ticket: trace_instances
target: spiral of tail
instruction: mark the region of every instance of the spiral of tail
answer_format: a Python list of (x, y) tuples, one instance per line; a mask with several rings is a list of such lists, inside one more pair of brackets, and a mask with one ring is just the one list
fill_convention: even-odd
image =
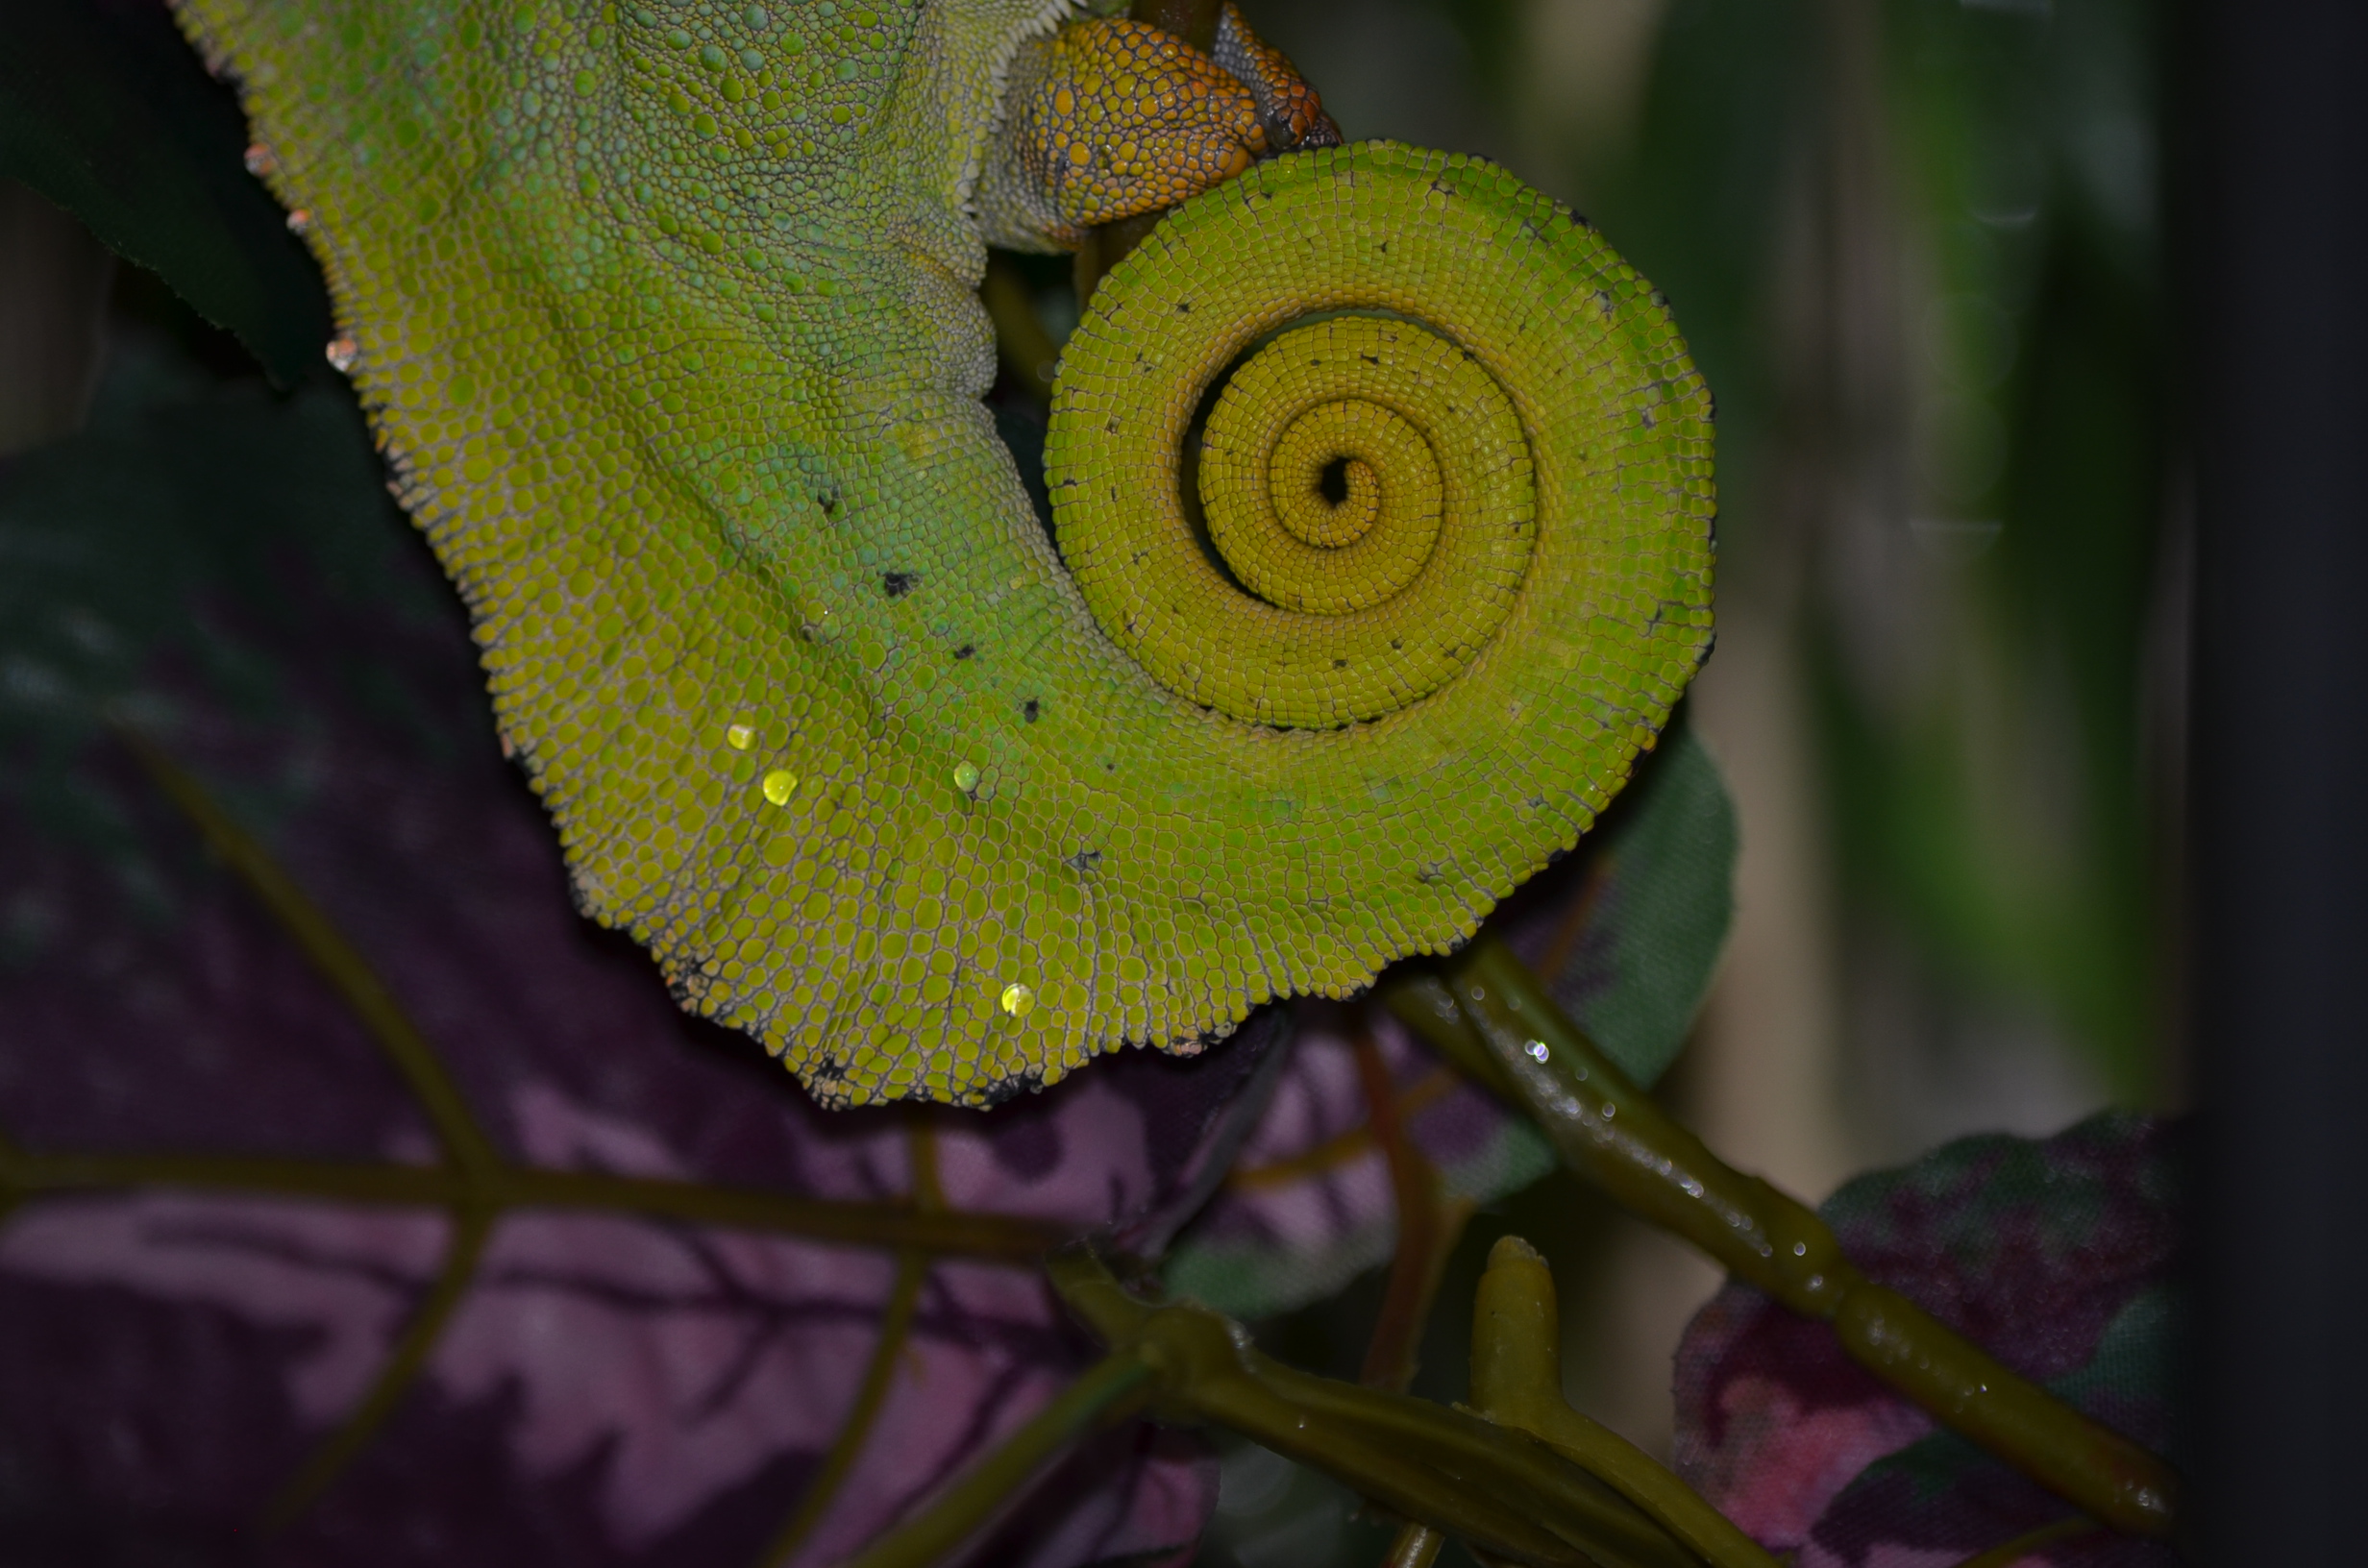
[[(1285, 729), (1347, 730), (1408, 714), (1439, 727), (1441, 742), (1499, 745), (1506, 727), (1555, 735), (1571, 719), (1598, 718), (1613, 751), (1648, 745), (1708, 640), (1710, 512), (1708, 398), (1656, 296), (1578, 219), (1485, 162), (1376, 143), (1284, 159), (1181, 209), (1106, 280), (1062, 358), (1047, 461), (1061, 552), (1098, 625), (1164, 689), (1233, 720)], [(1580, 748), (1540, 762), (1552, 772), (1601, 780), (1611, 760)], [(1674, 625), (1690, 628), (1682, 651), (1665, 647)], [(1649, 582), (1656, 602), (1628, 615)]]

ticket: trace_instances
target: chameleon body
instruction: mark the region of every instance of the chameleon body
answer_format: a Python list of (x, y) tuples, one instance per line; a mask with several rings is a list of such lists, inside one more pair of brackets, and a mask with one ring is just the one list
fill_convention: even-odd
[[(1381, 144), (1299, 151), (1241, 172), (1182, 207), (1104, 282), (1063, 359), (1048, 458), (1059, 544), (1047, 539), (980, 399), (993, 373), (981, 233), (1050, 246), (1110, 208), (1112, 180), (1049, 190), (1047, 151), (1153, 186), (1191, 80), (1118, 71), (1067, 109), (1042, 57), (1093, 26), (1039, 0), (601, 5), (592, 0), (183, 0), (185, 25), (240, 83), (271, 182), (325, 264), (344, 331), (330, 353), (356, 380), (405, 501), (471, 605), (503, 734), (558, 823), (581, 907), (647, 944), (691, 1007), (758, 1035), (826, 1102), (918, 1096), (982, 1104), (1129, 1041), (1192, 1050), (1277, 994), (1350, 992), (1398, 955), (1452, 948), (1500, 896), (1584, 832), (1653, 738), (1709, 644), (1712, 498), (1708, 397), (1659, 298), (1584, 225), (1486, 163)], [(1198, 184), (1234, 174), (1290, 131), (1208, 152), (1206, 127), (1185, 130)], [(1244, 95), (1269, 126), (1305, 108)]]

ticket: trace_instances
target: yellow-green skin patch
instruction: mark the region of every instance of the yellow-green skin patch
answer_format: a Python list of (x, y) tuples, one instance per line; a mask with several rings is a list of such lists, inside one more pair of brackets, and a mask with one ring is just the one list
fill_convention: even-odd
[[(1185, 208), (1104, 286), (1063, 380), (1055, 462), (1065, 478), (1141, 498), (1174, 481), (1175, 456), (1121, 471), (1078, 438), (1079, 421), (1183, 432), (1206, 379), (1258, 334), (1307, 309), (1386, 309), (1480, 365), (1518, 420), (1525, 453), (1432, 451), (1445, 491), (1525, 461), (1536, 499), (1526, 557), (1492, 630), (1468, 638), (1452, 679), (1373, 720), (1333, 728), (1269, 728), (1197, 703), (1105, 632), (1040, 528), (982, 404), (992, 340), (974, 293), (984, 257), (964, 202), (992, 128), (999, 64), (1054, 12), (1030, 4), (629, 6), (399, 0), (183, 0), (200, 45), (232, 67), (334, 290), (358, 384), (408, 504), (471, 604), (503, 730), (559, 825), (582, 907), (649, 945), (690, 1007), (757, 1034), (827, 1102), (916, 1096), (980, 1103), (1132, 1041), (1189, 1050), (1275, 994), (1350, 991), (1396, 955), (1451, 946), (1514, 885), (1583, 832), (1652, 739), (1708, 644), (1711, 498), (1708, 400), (1664, 309), (1593, 234), (1488, 165), (1376, 145), (1271, 163)], [(1306, 673), (1271, 672), (1278, 705), (1321, 708), (1330, 667)]]

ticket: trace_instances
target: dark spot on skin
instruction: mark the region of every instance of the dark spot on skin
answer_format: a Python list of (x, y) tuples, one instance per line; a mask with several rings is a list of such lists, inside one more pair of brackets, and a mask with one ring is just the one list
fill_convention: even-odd
[(975, 649), (974, 645), (966, 644), (954, 650), (953, 657), (958, 660), (967, 660), (974, 656)]
[(1024, 721), (1030, 723), (1036, 723), (1040, 715), (1040, 704), (1038, 699), (1030, 698), (1024, 703), (1022, 711)]
[(884, 574), (882, 580), (884, 594), (891, 599), (900, 599), (912, 591), (920, 582), (920, 574), (910, 572), (893, 571)]

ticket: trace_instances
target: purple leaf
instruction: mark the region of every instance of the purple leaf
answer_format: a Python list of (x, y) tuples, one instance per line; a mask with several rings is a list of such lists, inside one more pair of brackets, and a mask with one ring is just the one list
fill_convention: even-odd
[[(389, 506), (351, 404), (316, 392), (283, 403), (237, 391), (116, 411), (94, 431), (0, 470), (0, 1536), (56, 1561), (750, 1565), (768, 1559), (879, 1366), (876, 1416), (788, 1560), (833, 1561), (896, 1520), (1053, 1394), (1096, 1353), (1013, 1245), (915, 1261), (905, 1330), (882, 1350), (906, 1265), (884, 1225), (918, 1207), (1006, 1217), (1003, 1237), (1094, 1233), (1148, 1252), (1204, 1198), (1241, 1135), (1271, 1017), (1191, 1062), (1132, 1051), (989, 1114), (903, 1107), (825, 1114), (749, 1041), (680, 1015), (637, 949), (576, 918), (548, 823), (495, 748), (470, 644), (449, 591)], [(998, 1557), (1047, 1568), (1189, 1551), (1214, 1500), (1214, 1469), (1195, 1445), (1143, 1431), (1093, 1445), (1015, 1513)], [(408, 1076), (355, 998), (304, 956), (302, 920), (266, 906), (164, 785), (183, 776), (333, 926), (426, 1046)], [(641, 1182), (503, 1196), (501, 1170)], [(496, 1176), (469, 1176), (450, 1139), (489, 1149)], [(456, 1112), (433, 1111), (435, 1081), (456, 1089)]]
[[(2043, 1141), (1990, 1136), (1960, 1139), (1904, 1168), (1862, 1177), (1843, 1187), (1821, 1209), (1855, 1263), (2083, 1410), (2158, 1452), (2176, 1454), (2173, 1400), (2178, 1134), (2165, 1123), (2107, 1114)], [(1678, 1352), (1676, 1459), (1682, 1475), (1771, 1550), (1798, 1551), (1801, 1568), (1902, 1568), (1954, 1563), (2073, 1515), (2074, 1507), (1952, 1434), (1848, 1359), (1827, 1326), (1798, 1317), (1753, 1289), (1731, 1282), (1693, 1320)], [(2092, 1531), (2035, 1550), (2026, 1563), (2142, 1565), (2169, 1563), (2168, 1548)]]

